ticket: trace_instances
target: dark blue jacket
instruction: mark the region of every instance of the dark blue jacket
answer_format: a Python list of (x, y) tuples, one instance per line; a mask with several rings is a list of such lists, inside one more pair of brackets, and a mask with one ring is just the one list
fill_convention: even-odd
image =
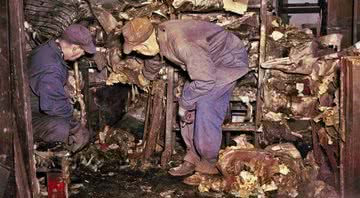
[(68, 67), (62, 56), (61, 50), (54, 40), (50, 40), (50, 41), (33, 50), (30, 57), (29, 66), (29, 80), (32, 93), (32, 112), (40, 112), (48, 115), (57, 116), (68, 118), (72, 117), (73, 109), (68, 97), (65, 93), (64, 86), (66, 84), (68, 76)]

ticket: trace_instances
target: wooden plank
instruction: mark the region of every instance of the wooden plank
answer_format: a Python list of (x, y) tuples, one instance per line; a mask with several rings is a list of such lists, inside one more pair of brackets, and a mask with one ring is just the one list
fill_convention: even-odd
[[(244, 132), (255, 133), (256, 131), (256, 127), (254, 123), (231, 123), (222, 126), (222, 132)], [(175, 131), (180, 131), (180, 127), (178, 125), (174, 128), (172, 129)]]
[(260, 55), (259, 55), (258, 76), (258, 87), (256, 105), (256, 116), (255, 120), (256, 124), (256, 127), (260, 127), (260, 125), (262, 118), (262, 107), (263, 103), (261, 93), (262, 86), (264, 74), (265, 74), (264, 70), (261, 66), (261, 64), (265, 62), (266, 52), (266, 40), (267, 30), (266, 26), (267, 22), (267, 1), (265, 0), (261, 0), (261, 8), (260, 13), (261, 17), (260, 38), (260, 44), (259, 51)]
[(328, 0), (327, 19), (327, 34), (336, 33), (340, 33), (344, 35), (342, 45), (344, 48), (348, 47), (352, 45), (352, 39), (353, 11), (353, 4), (354, 6), (353, 0)]
[(0, 178), (2, 178), (2, 182), (0, 182), (0, 197), (4, 197), (4, 195), (8, 185), (9, 178), (11, 171), (8, 167), (5, 167), (0, 164)]
[(0, 197), (15, 197), (15, 184), (13, 167), (14, 165), (12, 139), (15, 128), (13, 120), (13, 117), (11, 101), (11, 81), (10, 52), (10, 48), (9, 44), (10, 40), (9, 35), (9, 27), (8, 4), (8, 0), (0, 0), (0, 67), (0, 138), (0, 166), (3, 168), (2, 173), (4, 176), (8, 175), (8, 178), (2, 178), (2, 182), (4, 182), (3, 192), (0, 195)]
[(343, 182), (342, 187), (343, 197), (346, 198), (360, 197), (360, 131), (358, 130), (360, 127), (359, 116), (360, 118), (360, 108), (354, 108), (360, 106), (360, 84), (358, 80), (360, 77), (360, 57), (347, 57), (342, 60), (342, 69), (344, 73), (345, 70), (345, 75), (341, 75), (344, 77), (343, 81), (344, 97), (341, 97), (344, 99), (343, 104), (345, 117), (343, 121), (346, 123), (344, 124), (345, 130), (345, 142), (342, 160), (341, 164), (343, 164), (342, 175)]
[(285, 8), (281, 9), (281, 13), (289, 13), (287, 14), (294, 13), (320, 13), (320, 8), (318, 7), (288, 7), (290, 8)]
[(161, 160), (161, 164), (163, 167), (166, 166), (168, 161), (170, 160), (174, 145), (173, 144), (172, 138), (173, 132), (173, 127), (174, 107), (174, 78), (174, 68), (170, 66), (168, 67), (167, 80), (167, 84), (166, 113), (165, 137), (165, 148), (162, 154)]
[(25, 42), (24, 25), (23, 4), (23, 0), (8, 0), (9, 4), (9, 14), (10, 34), (10, 50), (11, 48), (10, 61), (13, 72), (12, 80), (14, 87), (12, 96), (13, 108), (17, 129), (14, 134), (15, 163), (15, 168), (17, 188), (17, 195), (21, 197), (32, 197), (32, 193), (36, 186), (35, 179), (35, 175), (33, 155), (33, 139), (31, 119), (30, 94), (26, 68)]
[(340, 130), (340, 136), (342, 141), (340, 141), (340, 163), (339, 167), (340, 171), (340, 182), (339, 180), (340, 186), (340, 197), (344, 198), (344, 184), (345, 186), (344, 179), (344, 166), (345, 146), (345, 141), (344, 143), (345, 137), (346, 126), (345, 117), (345, 95), (347, 94), (346, 89), (347, 69), (345, 63), (341, 65), (340, 80)]
[(354, 4), (353, 13), (354, 11), (353, 20), (353, 43), (356, 43), (358, 40), (358, 27), (359, 11), (359, 2), (358, 0), (354, 0)]
[(152, 155), (155, 150), (156, 146), (157, 139), (162, 127), (162, 124), (164, 120), (164, 115), (163, 117), (164, 109), (163, 101), (165, 94), (165, 82), (161, 80), (158, 80), (153, 83), (152, 92), (153, 96), (154, 94), (153, 101), (152, 115), (148, 130), (149, 130), (145, 144), (144, 155), (144, 159), (149, 159)]
[(354, 27), (356, 26), (356, 36), (354, 38), (353, 43), (355, 43), (359, 41), (360, 39), (360, 19), (359, 21), (360, 17), (360, 2), (357, 0), (355, 1), (354, 2), (354, 22), (355, 26)]
[(90, 102), (91, 98), (90, 89), (89, 74), (89, 70), (87, 66), (85, 66), (81, 65), (85, 63), (81, 62), (80, 68), (82, 76), (83, 76), (84, 83), (84, 87), (83, 91), (84, 95), (85, 109), (87, 117), (86, 121), (86, 126), (89, 130), (91, 128), (90, 115)]

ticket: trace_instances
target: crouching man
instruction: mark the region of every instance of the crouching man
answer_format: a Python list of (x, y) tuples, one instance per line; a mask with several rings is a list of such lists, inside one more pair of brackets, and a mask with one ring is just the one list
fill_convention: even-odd
[[(202, 174), (217, 174), (218, 171), (215, 165), (217, 160), (222, 138), (222, 125), (229, 103), (233, 89), (237, 80), (248, 72), (248, 56), (242, 41), (233, 34), (226, 31), (221, 27), (208, 22), (191, 20), (172, 20), (162, 23), (155, 28), (147, 18), (136, 18), (125, 25), (123, 29), (123, 34), (125, 42), (124, 47), (124, 53), (129, 54), (132, 50), (144, 55), (153, 56), (159, 53), (170, 61), (178, 65), (189, 74), (191, 81), (185, 84), (181, 98), (179, 100), (179, 109), (178, 113), (181, 118), (182, 125), (181, 132), (187, 147), (187, 153), (182, 164), (169, 170), (169, 174), (176, 176), (182, 176), (191, 174), (196, 171)], [(184, 183), (192, 185), (197, 185), (197, 173), (192, 176), (185, 178)], [(148, 68), (152, 65), (146, 65), (143, 71), (145, 78), (156, 69)]]
[(30, 56), (29, 69), (29, 79), (31, 91), (32, 124), (33, 126), (34, 140), (49, 143), (61, 142), (66, 144), (70, 150), (74, 152), (84, 147), (89, 141), (90, 135), (88, 130), (82, 126), (79, 121), (73, 118), (73, 108), (69, 97), (64, 88), (68, 78), (68, 66), (66, 61), (74, 61), (86, 53), (93, 54), (97, 51), (90, 33), (86, 27), (78, 24), (73, 24), (67, 28), (59, 38), (55, 40), (51, 40), (33, 50)]

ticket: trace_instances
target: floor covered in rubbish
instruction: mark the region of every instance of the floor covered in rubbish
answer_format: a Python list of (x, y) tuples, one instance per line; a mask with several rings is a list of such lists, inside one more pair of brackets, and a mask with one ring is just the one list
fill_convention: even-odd
[[(202, 178), (200, 186), (190, 186), (182, 183), (183, 177), (173, 177), (167, 173), (167, 168), (176, 166), (180, 163), (185, 153), (183, 142), (178, 136), (174, 154), (166, 169), (160, 166), (160, 153), (155, 153), (150, 160), (143, 160), (140, 156), (136, 155), (137, 151), (129, 152), (134, 145), (127, 147), (132, 143), (139, 144), (138, 133), (142, 128), (133, 127), (132, 131), (121, 127), (124, 122), (129, 126), (129, 119), (126, 114), (121, 122), (115, 126), (121, 128), (108, 128), (111, 134), (106, 136), (107, 143), (100, 143), (99, 139), (80, 152), (70, 157), (70, 173), (71, 183), (69, 187), (69, 197), (74, 198), (90, 197), (94, 198), (111, 197), (124, 197), (129, 198), (146, 197), (153, 198), (164, 197), (168, 198), (177, 197), (322, 197), (331, 198), (337, 196), (334, 188), (317, 179), (318, 171), (312, 153), (307, 150), (298, 150), (291, 144), (280, 144), (262, 149), (255, 149), (253, 145), (247, 141), (247, 137), (242, 135), (236, 136), (228, 147), (223, 146), (219, 156), (218, 167), (223, 175)], [(46, 179), (39, 177), (43, 197), (47, 197), (47, 190), (45, 185)], [(308, 154), (305, 159), (300, 156), (307, 152)], [(112, 144), (112, 138), (119, 141)], [(229, 176), (230, 174), (239, 176)]]
[[(310, 197), (337, 198), (340, 184), (341, 148), (345, 135), (340, 126), (341, 95), (339, 70), (343, 56), (359, 56), (360, 50), (355, 45), (340, 50), (342, 35), (332, 34), (319, 37), (311, 29), (289, 25), (279, 16), (274, 15), (272, 3), (249, 1), (249, 10), (241, 14), (223, 9), (221, 1), (195, 1), (201, 5), (189, 6), (186, 0), (164, 1), (138, 1), (142, 4), (126, 2), (125, 7), (116, 0), (102, 1), (82, 1), (65, 4), (60, 1), (41, 0), (50, 5), (55, 3), (79, 15), (73, 19), (67, 15), (68, 21), (80, 21), (89, 25), (89, 29), (95, 37), (98, 51), (95, 57), (79, 61), (79, 68), (83, 70), (88, 90), (84, 90), (84, 97), (87, 101), (87, 110), (78, 107), (77, 115), (87, 115), (87, 120), (96, 133), (91, 144), (71, 158), (71, 174), (72, 180), (69, 191), (72, 197), (262, 197)], [(176, 142), (176, 151), (167, 167), (160, 167), (160, 155), (166, 150), (165, 133), (177, 128), (173, 124), (166, 123), (170, 120), (176, 121), (173, 103), (181, 97), (183, 87), (189, 76), (177, 68), (175, 74), (171, 63), (161, 61), (159, 57), (127, 56), (123, 54), (123, 39), (120, 35), (120, 30), (129, 19), (146, 16), (158, 24), (173, 18), (203, 20), (216, 24), (233, 33), (243, 41), (249, 57), (249, 72), (237, 81), (231, 99), (229, 111), (224, 126), (230, 122), (241, 124), (247, 123), (254, 127), (246, 132), (260, 135), (256, 138), (232, 133), (233, 143), (219, 152), (217, 167), (221, 174), (214, 177), (202, 177), (199, 186), (188, 186), (182, 183), (182, 177), (172, 177), (167, 173), (168, 169), (181, 163), (184, 152), (180, 134)], [(25, 6), (25, 15), (31, 27), (26, 28), (29, 48), (35, 48), (41, 40), (46, 40), (59, 34), (61, 30), (53, 31), (52, 24), (46, 29), (43, 22), (33, 17), (34, 9), (44, 10), (37, 0), (28, 0)], [(147, 63), (160, 68), (155, 80), (150, 83), (141, 72)], [(41, 177), (39, 182), (42, 186), (43, 195), (46, 195), (45, 178)], [(75, 80), (69, 79), (70, 90), (76, 90)], [(256, 139), (260, 146), (256, 147), (252, 139)], [(255, 12), (250, 2), (256, 3)], [(74, 102), (79, 97), (72, 95)], [(92, 20), (81, 20), (92, 16)], [(245, 131), (236, 127), (234, 131)], [(121, 122), (114, 124), (124, 115)]]
[[(189, 186), (181, 182), (186, 177), (174, 177), (168, 174), (166, 169), (164, 169), (159, 165), (160, 155), (155, 155), (151, 162), (147, 161), (145, 162), (135, 159), (131, 161), (120, 156), (117, 150), (109, 150), (93, 143), (89, 148), (85, 149), (74, 157), (74, 164), (76, 164), (71, 172), (71, 184), (69, 188), (70, 198), (85, 198), (90, 197), (94, 198), (117, 197), (135, 198), (144, 197), (149, 198), (168, 197), (166, 198), (175, 197), (235, 197), (230, 194), (212, 192), (200, 192), (196, 186)], [(179, 164), (184, 153), (183, 147), (180, 142), (176, 148), (176, 154), (172, 156), (172, 161), (168, 162), (171, 167)], [(88, 162), (85, 164), (75, 160), (83, 156), (90, 152), (100, 154), (92, 158), (96, 160), (105, 160), (100, 163), (86, 161)]]
[(153, 168), (146, 170), (139, 170), (128, 168), (121, 169), (117, 167), (112, 167), (110, 166), (105, 168), (98, 173), (89, 173), (85, 170), (80, 170), (77, 175), (79, 175), (81, 184), (79, 185), (74, 184), (73, 187), (79, 187), (76, 194), (72, 191), (73, 195), (69, 197), (99, 197), (97, 198), (106, 197), (125, 197), (129, 198), (146, 197), (195, 197), (200, 196), (195, 187), (187, 186), (181, 182), (182, 178), (180, 177), (172, 177), (165, 171), (159, 168)]

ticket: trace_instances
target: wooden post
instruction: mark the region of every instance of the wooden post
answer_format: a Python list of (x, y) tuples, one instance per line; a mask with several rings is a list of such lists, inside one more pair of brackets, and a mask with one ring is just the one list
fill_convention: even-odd
[(354, 4), (353, 13), (354, 11), (353, 18), (353, 43), (356, 43), (358, 40), (358, 23), (359, 15), (358, 17), (359, 13), (359, 2), (358, 0), (354, 0)]
[(149, 159), (155, 150), (158, 137), (159, 134), (162, 127), (162, 124), (164, 120), (163, 111), (164, 111), (164, 107), (163, 103), (165, 91), (165, 82), (161, 80), (160, 80), (153, 82), (153, 86), (151, 91), (153, 96), (153, 99), (152, 112), (148, 130), (147, 136), (145, 142), (144, 157), (145, 159)]
[(1, 95), (0, 100), (0, 157), (0, 161), (1, 167), (10, 170), (10, 175), (9, 180), (2, 178), (2, 182), (6, 182), (7, 187), (4, 192), (4, 196), (9, 197), (33, 197), (35, 192), (37, 192), (35, 177), (33, 154), (33, 138), (31, 122), (30, 93), (26, 70), (25, 43), (23, 11), (23, 0), (0, 0), (0, 60), (1, 64), (0, 71), (0, 91)]
[(8, 5), (8, 1), (4, 0), (0, 0), (0, 64), (1, 62), (0, 71), (0, 157), (0, 176), (2, 176), (2, 180), (0, 183), (0, 198), (5, 197), (15, 197), (15, 179), (13, 168), (14, 170), (13, 147), (13, 136), (15, 129), (15, 124), (13, 118), (14, 115), (12, 110), (11, 95), (11, 80), (10, 76), (11, 72), (10, 61), (10, 48), (9, 44), (10, 40), (9, 35), (9, 26)]
[(261, 94), (262, 85), (265, 71), (261, 67), (261, 63), (265, 62), (266, 52), (266, 46), (267, 26), (267, 0), (261, 0), (261, 8), (260, 13), (261, 17), (260, 38), (259, 55), (258, 76), (258, 88), (257, 92), (256, 109), (256, 118), (255, 120), (257, 129), (260, 126), (262, 118), (262, 107), (263, 103), (262, 99)]
[(337, 33), (341, 33), (344, 37), (343, 38), (342, 45), (345, 49), (346, 48), (352, 45), (353, 33), (352, 28), (353, 24), (353, 20), (354, 2), (353, 0), (327, 0), (328, 9), (327, 14), (327, 34)]
[(17, 129), (14, 135), (15, 167), (17, 190), (17, 197), (33, 197), (37, 191), (36, 178), (34, 167), (35, 167), (33, 157), (33, 138), (31, 117), (30, 96), (30, 90), (28, 80), (26, 61), (27, 58), (25, 54), (25, 38), (23, 6), (23, 0), (9, 0), (9, 7), (10, 41), (10, 46), (11, 52), (10, 61), (13, 68), (13, 74), (12, 78), (14, 87), (12, 96), (15, 118)]
[(171, 157), (174, 145), (173, 144), (173, 137), (172, 139), (173, 131), (173, 127), (174, 107), (174, 95), (173, 91), (174, 87), (174, 68), (170, 66), (168, 67), (167, 80), (167, 85), (166, 112), (166, 117), (165, 138), (165, 148), (162, 154), (161, 160), (161, 164), (164, 168), (166, 166)]
[(76, 95), (76, 99), (79, 103), (80, 104), (81, 122), (81, 126), (84, 127), (85, 127), (87, 122), (86, 116), (86, 108), (84, 100), (84, 98), (81, 92), (80, 77), (79, 65), (77, 61), (74, 63), (74, 67), (75, 85), (76, 89), (75, 90)]
[(342, 98), (341, 105), (342, 109), (341, 114), (342, 115), (341, 120), (341, 137), (345, 138), (345, 143), (342, 148), (341, 155), (341, 177), (340, 181), (341, 191), (342, 198), (351, 198), (360, 197), (360, 130), (359, 132), (360, 124), (359, 120), (360, 116), (360, 108), (356, 108), (360, 106), (360, 83), (358, 80), (360, 77), (360, 57), (346, 57), (341, 60), (341, 88)]

